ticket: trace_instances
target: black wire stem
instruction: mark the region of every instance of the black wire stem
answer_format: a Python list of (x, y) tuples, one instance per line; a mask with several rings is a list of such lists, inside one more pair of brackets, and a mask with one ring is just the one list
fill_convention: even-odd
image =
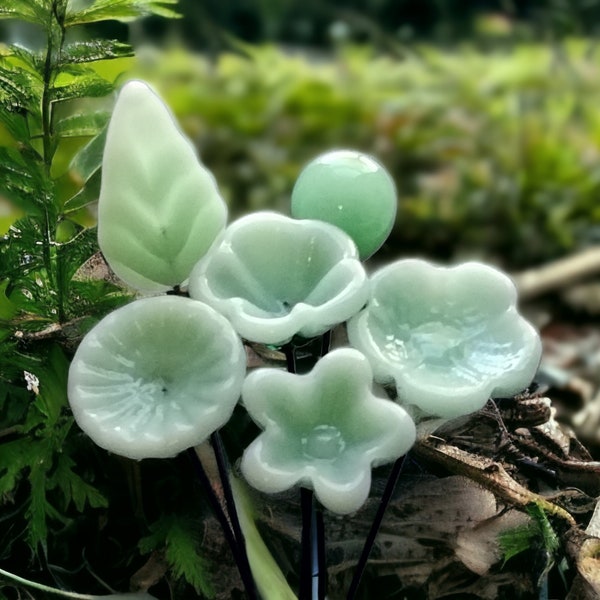
[[(249, 565), (244, 540), (239, 541), (234, 534), (232, 526), (233, 521), (225, 512), (200, 459), (193, 447), (187, 450), (188, 457), (190, 458), (197, 476), (206, 494), (212, 509), (220, 525), (226, 540), (230, 548), (232, 553), (246, 591), (247, 595), (250, 600), (258, 600), (254, 582)], [(222, 483), (223, 491), (227, 486), (231, 490), (228, 477), (227, 484)], [(221, 477), (221, 468), (219, 465), (219, 473)], [(219, 460), (217, 457), (217, 464), (219, 464)], [(215, 451), (215, 458), (217, 454)]]
[(227, 510), (233, 535), (237, 543), (239, 559), (238, 568), (248, 596), (249, 600), (258, 600), (257, 592), (249, 562), (245, 540), (241, 527), (229, 476), (231, 469), (221, 436), (219, 432), (216, 431), (211, 434), (211, 444), (214, 452), (221, 481)]
[[(301, 536), (301, 555), (299, 600), (324, 600), (326, 592), (326, 582), (325, 539), (323, 516), (321, 509), (317, 509), (314, 493), (311, 489), (301, 487), (300, 492), (302, 525)], [(296, 353), (294, 345), (291, 341), (282, 348), (286, 358), (287, 371), (295, 375), (297, 371)], [(322, 357), (329, 352), (332, 332), (328, 331), (322, 337), (318, 357)]]
[(360, 557), (354, 572), (354, 575), (347, 596), (347, 600), (354, 600), (370, 554), (373, 547), (384, 516), (392, 497), (396, 485), (403, 468), (406, 457), (406, 455), (397, 459), (393, 466), (389, 476), (374, 519), (367, 537)]

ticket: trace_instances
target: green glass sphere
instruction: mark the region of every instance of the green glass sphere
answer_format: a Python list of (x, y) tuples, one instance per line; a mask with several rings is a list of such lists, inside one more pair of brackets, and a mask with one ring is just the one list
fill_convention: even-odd
[(291, 210), (293, 217), (300, 219), (318, 219), (335, 225), (346, 232), (354, 241), (363, 260), (369, 257), (382, 245), (389, 235), (394, 224), (397, 210), (397, 199), (395, 185), (390, 175), (383, 166), (370, 156), (354, 150), (337, 150), (319, 156), (307, 165), (299, 175), (292, 193)]

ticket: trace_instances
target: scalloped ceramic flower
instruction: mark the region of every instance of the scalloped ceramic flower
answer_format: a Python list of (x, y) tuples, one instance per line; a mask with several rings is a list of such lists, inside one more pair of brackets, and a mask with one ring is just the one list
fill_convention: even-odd
[(415, 405), (428, 414), (449, 417), (470, 413), (481, 408), (489, 398), (512, 395), (527, 387), (535, 375), (541, 356), (541, 343), (537, 332), (516, 310), (516, 290), (510, 279), (498, 270), (480, 263), (467, 263), (451, 268), (438, 267), (421, 260), (410, 259), (399, 261), (381, 269), (371, 277), (371, 300), (365, 309), (348, 322), (348, 333), (351, 344), (366, 354), (374, 370), (376, 380), (380, 382), (395, 381), (399, 402)]
[(368, 278), (359, 260), (356, 247), (349, 236), (333, 225), (315, 220), (297, 220), (270, 212), (250, 214), (238, 220), (227, 228), (223, 237), (197, 265), (190, 276), (189, 291), (191, 297), (204, 301), (226, 316), (241, 336), (255, 342), (271, 344), (284, 343), (297, 334), (306, 337), (320, 335), (336, 324), (343, 322), (363, 307), (368, 296)]
[(149, 86), (140, 81), (130, 81), (121, 89), (109, 124), (103, 158), (101, 188), (98, 209), (98, 238), (100, 247), (109, 265), (122, 280), (133, 288), (148, 291), (163, 291), (185, 282), (194, 266), (225, 227), (228, 209), (219, 194), (214, 177), (199, 161), (193, 146), (179, 129), (171, 112)]
[(75, 419), (81, 428), (100, 446), (115, 453), (135, 459), (170, 457), (187, 448), (199, 444), (228, 421), (238, 400), (245, 373), (246, 359), (241, 341), (226, 319), (205, 304), (186, 298), (171, 296), (160, 296), (135, 301), (111, 313), (96, 325), (83, 339), (76, 352), (69, 371), (68, 396)]
[(368, 497), (371, 481), (371, 467), (392, 461), (406, 453), (415, 441), (415, 425), (403, 408), (391, 401), (374, 395), (372, 371), (366, 359), (358, 350), (343, 348), (331, 352), (318, 362), (311, 372), (305, 375), (296, 375), (273, 369), (260, 369), (247, 376), (242, 392), (243, 402), (250, 415), (264, 430), (245, 450), (240, 467), (250, 485), (266, 493), (277, 493), (299, 484), (313, 488), (318, 499), (327, 508), (336, 513), (345, 514), (358, 510)]

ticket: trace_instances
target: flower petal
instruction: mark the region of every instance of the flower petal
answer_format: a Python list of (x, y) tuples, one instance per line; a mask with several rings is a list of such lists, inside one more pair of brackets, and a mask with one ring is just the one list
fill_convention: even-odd
[(374, 395), (372, 391), (372, 371), (366, 358), (355, 349), (341, 348), (331, 352), (319, 361), (310, 373), (299, 375), (268, 369), (259, 369), (248, 376), (242, 390), (243, 403), (251, 416), (265, 431), (245, 450), (242, 462), (242, 470), (251, 485), (264, 492), (270, 493), (283, 490), (297, 484), (312, 488), (323, 505), (332, 511), (343, 514), (357, 510), (364, 502), (369, 492), (371, 466), (389, 462), (406, 453), (415, 441), (416, 433), (414, 424), (404, 409), (391, 401)]
[(266, 212), (249, 215), (230, 225), (221, 240), (195, 268), (190, 277), (189, 293), (191, 297), (204, 301), (226, 316), (241, 336), (252, 341), (270, 344), (282, 344), (297, 334), (307, 337), (319, 335), (348, 318), (365, 304), (368, 293), (368, 281), (353, 242), (344, 232), (329, 224), (318, 221), (299, 221), (273, 213)]
[(85, 336), (76, 353), (69, 371), (68, 394), (75, 419), (81, 428), (101, 447), (130, 458), (167, 457), (200, 443), (228, 420), (239, 397), (245, 373), (245, 353), (240, 340), (226, 320), (210, 307), (190, 299), (172, 296), (164, 296), (138, 300), (115, 311), (106, 317)]
[(489, 397), (515, 393), (527, 387), (535, 374), (541, 355), (541, 345), (538, 334), (516, 311), (516, 291), (510, 279), (494, 268), (479, 263), (466, 263), (453, 268), (441, 268), (421, 260), (412, 259), (395, 262), (372, 275), (371, 301), (364, 310), (348, 322), (348, 333), (351, 344), (365, 353), (372, 365), (376, 380), (382, 382), (395, 381), (400, 402), (415, 405), (427, 413), (445, 417), (458, 416), (481, 408)]

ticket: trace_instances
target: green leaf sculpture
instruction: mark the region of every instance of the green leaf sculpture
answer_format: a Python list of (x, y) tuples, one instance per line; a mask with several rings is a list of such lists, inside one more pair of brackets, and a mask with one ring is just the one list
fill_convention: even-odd
[(163, 291), (185, 282), (195, 264), (204, 254), (224, 227), (227, 216), (227, 208), (219, 193), (213, 175), (200, 163), (192, 145), (179, 130), (172, 114), (162, 101), (146, 84), (139, 81), (130, 81), (123, 87), (117, 100), (109, 126), (103, 158), (102, 177), (98, 214), (98, 236), (100, 248), (114, 272), (129, 286), (144, 291)]

